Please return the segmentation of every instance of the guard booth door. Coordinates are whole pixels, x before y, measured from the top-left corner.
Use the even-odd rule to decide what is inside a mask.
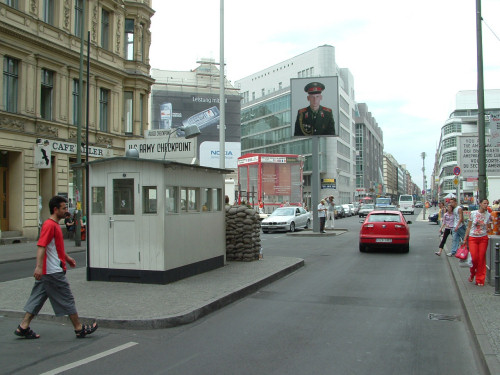
[[[140,205],[139,173],[110,173],[108,176],[108,187],[107,191],[109,195],[106,200],[107,204],[107,215],[109,219],[109,262],[110,268],[127,269],[140,269],[139,225],[135,220],[139,217]]]

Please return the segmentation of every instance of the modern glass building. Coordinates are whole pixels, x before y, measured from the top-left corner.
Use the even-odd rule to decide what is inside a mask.
[[[477,195],[478,167],[473,163],[478,150],[477,138],[478,134],[477,122],[478,117],[477,94],[475,90],[459,91],[456,96],[456,108],[451,114],[441,129],[441,135],[438,150],[436,154],[437,160],[434,173],[437,184],[437,196],[441,199],[451,193],[455,194],[459,190],[462,201],[472,202]],[[491,137],[490,120],[500,117],[500,90],[485,90],[485,129],[487,150],[486,151],[487,157],[486,176],[500,176],[500,169],[494,165],[500,163],[500,158],[497,145],[491,144]],[[460,176],[455,175],[454,170],[457,166],[461,168]]]
[[[262,70],[235,82],[235,86],[240,89],[242,97],[241,120],[241,145],[242,155],[247,153],[286,154],[297,154],[305,157],[303,175],[304,203],[311,207],[312,142],[310,138],[298,138],[293,136],[292,129],[291,97],[290,82],[291,78],[308,78],[337,76],[339,80],[339,137],[320,137],[320,175],[322,179],[335,179],[335,188],[329,187],[321,190],[321,196],[334,195],[336,203],[347,203],[355,200],[355,166],[356,158],[354,80],[348,69],[338,67],[335,62],[335,50],[333,46],[324,45]]]

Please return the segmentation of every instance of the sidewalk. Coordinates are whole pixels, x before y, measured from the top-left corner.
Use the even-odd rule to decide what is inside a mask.
[[[460,299],[465,312],[465,318],[470,330],[473,339],[478,349],[480,359],[482,364],[489,374],[500,374],[500,296],[495,296],[495,288],[488,283],[483,287],[479,287],[474,284],[467,281],[469,274],[469,268],[459,266],[459,259],[445,256],[451,271]],[[437,208],[433,207],[427,210],[425,220],[423,218],[423,209],[415,221],[428,221],[428,215],[437,212]],[[447,244],[443,250],[444,254],[448,253]]]
[[[86,268],[68,269],[67,275],[76,298],[79,315],[84,320],[98,319],[100,327],[140,329],[165,328],[190,323],[209,313],[240,299],[293,272],[304,265],[304,260],[300,258],[265,256],[262,260],[251,262],[228,262],[224,267],[181,280],[174,283],[163,285],[130,283],[86,281]],[[20,318],[24,315],[23,308],[33,285],[33,277],[26,278],[0,283],[0,315]],[[26,259],[35,259],[36,242],[0,246],[0,264]],[[40,312],[38,319],[67,321],[66,317],[55,317],[51,306],[48,302]],[[64,240],[68,254],[85,250],[85,241],[80,248],[74,246],[74,241]]]

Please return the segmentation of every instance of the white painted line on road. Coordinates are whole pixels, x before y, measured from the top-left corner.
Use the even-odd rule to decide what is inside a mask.
[[[40,375],[55,375],[82,365],[88,364],[88,363],[116,353],[123,350],[127,349],[138,344],[138,343],[134,342],[130,342],[123,345],[117,347],[92,356],[82,360],[71,363],[49,371]]]

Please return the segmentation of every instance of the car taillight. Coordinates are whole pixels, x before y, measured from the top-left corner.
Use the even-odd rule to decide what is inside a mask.
[[[396,223],[395,228],[399,229],[404,228],[404,225],[401,225],[397,224]]]
[[[368,228],[373,228],[374,226],[374,224],[367,224],[363,227]]]

